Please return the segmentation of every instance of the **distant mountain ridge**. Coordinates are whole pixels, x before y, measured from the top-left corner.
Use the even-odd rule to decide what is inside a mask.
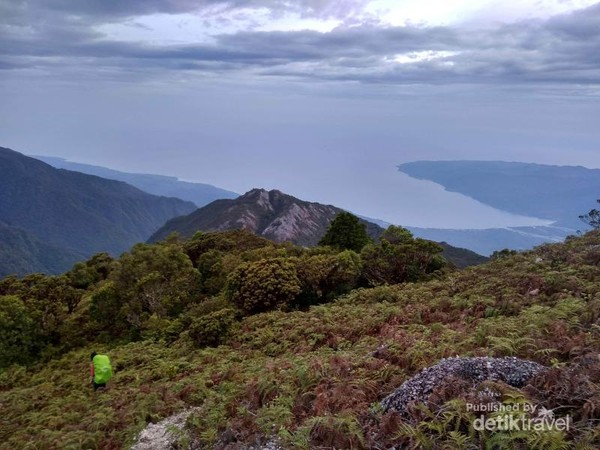
[[[600,196],[600,169],[590,169],[579,166],[558,166],[518,162],[490,161],[417,161],[398,165],[400,171],[414,178],[429,180],[442,185],[446,190],[462,194],[498,209],[517,214],[552,220],[555,226],[579,229],[586,228],[577,217],[590,210]]]
[[[554,222],[549,226],[527,226],[480,229],[453,229],[408,227],[415,235],[433,240],[443,240],[460,247],[465,247],[485,255],[504,248],[523,250],[549,242],[559,242],[580,230],[586,230],[587,226],[577,218],[594,207],[596,198],[600,198],[600,170],[576,166],[557,166],[518,162],[488,161],[416,161],[399,165],[397,169],[413,178],[432,181],[439,184],[449,191],[460,193],[497,209],[516,214],[546,219]]]
[[[82,257],[87,257],[99,252],[107,252],[117,255],[131,247],[135,243],[144,241],[170,218],[189,213],[196,208],[193,203],[174,198],[160,197],[148,194],[123,182],[56,168],[7,148],[0,147],[0,220],[3,224],[0,235],[0,254],[10,252],[11,258],[0,258],[0,276],[12,273],[21,274],[36,271],[51,271],[55,273],[69,269],[71,265]]]
[[[244,229],[276,242],[289,241],[297,245],[308,246],[315,246],[325,233],[330,222],[339,213],[345,211],[340,208],[330,205],[304,201],[276,190],[268,190],[255,188],[234,200],[218,200],[185,216],[172,219],[150,237],[149,242],[156,242],[166,238],[175,231],[185,238],[189,238],[198,231],[221,231],[233,229]],[[443,242],[444,255],[459,267],[477,264],[484,262],[488,259],[467,249],[457,248]],[[366,225],[369,236],[377,240],[384,230],[378,225],[368,221],[363,218],[358,218]]]
[[[134,186],[143,191],[155,195],[173,197],[193,202],[197,207],[201,207],[215,200],[237,198],[239,194],[208,184],[182,181],[175,177],[152,174],[144,174],[124,172],[104,167],[73,162],[61,158],[45,156],[35,156],[33,157],[45,162],[51,166],[93,175],[108,179],[122,181]]]
[[[490,255],[495,251],[507,248],[515,250],[526,250],[550,242],[561,242],[568,236],[574,233],[574,230],[565,228],[546,226],[538,226],[536,227],[520,227],[477,229],[447,229],[406,227],[416,236],[435,241],[445,241],[456,247],[469,249],[481,255]]]

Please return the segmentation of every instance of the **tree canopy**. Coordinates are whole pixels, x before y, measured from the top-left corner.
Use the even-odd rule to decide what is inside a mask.
[[[587,224],[594,229],[600,229],[600,210],[596,209],[591,209],[588,213],[584,215],[580,215],[579,217],[583,222]],[[597,202],[600,203],[600,199],[598,199]]]
[[[330,224],[325,234],[318,245],[330,246],[340,250],[352,250],[358,252],[371,241],[367,233],[366,225],[359,220],[359,218],[348,212],[342,212],[335,217]]]

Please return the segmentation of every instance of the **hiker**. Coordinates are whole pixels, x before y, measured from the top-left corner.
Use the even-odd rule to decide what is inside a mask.
[[[92,385],[95,393],[97,389],[106,387],[106,383],[112,378],[112,369],[109,357],[105,355],[101,355],[96,353],[97,352],[92,352],[91,356],[90,371]]]

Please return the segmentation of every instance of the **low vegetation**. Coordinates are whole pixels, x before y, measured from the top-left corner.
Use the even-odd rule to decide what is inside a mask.
[[[244,448],[245,443],[275,439],[285,448],[591,448],[600,447],[600,356],[600,231],[594,231],[561,244],[545,245],[530,252],[498,255],[485,265],[458,271],[450,269],[439,256],[440,246],[414,238],[404,230],[392,228],[380,243],[367,243],[360,252],[332,247],[305,248],[275,244],[244,232],[200,233],[186,243],[171,239],[158,244],[137,246],[117,260],[100,254],[60,277],[31,276],[0,281],[0,406],[3,412],[0,434],[0,448],[91,448],[116,449],[128,446],[146,425],[194,405],[197,409],[188,420],[194,440],[211,448]],[[573,420],[569,431],[548,430],[530,433],[474,431],[471,425],[476,415],[465,408],[476,394],[458,381],[434,392],[427,403],[412,408],[408,417],[384,411],[379,402],[421,369],[453,356],[513,356],[534,361],[551,368],[519,390],[496,382],[492,388],[504,403],[535,403]],[[87,370],[91,350],[110,354],[116,372],[109,389],[93,398]]]

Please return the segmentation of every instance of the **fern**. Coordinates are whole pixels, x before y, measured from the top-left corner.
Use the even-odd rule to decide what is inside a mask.
[[[567,450],[570,446],[565,440],[565,436],[564,432],[555,430],[544,430],[542,431],[531,431],[527,438],[527,445],[532,450]]]
[[[468,436],[464,435],[457,431],[450,431],[448,435],[447,443],[445,444],[445,448],[455,450],[467,450],[475,447],[469,443],[470,440]]]
[[[430,450],[434,448],[434,443],[432,439],[424,432],[423,432],[419,426],[413,426],[407,423],[401,423],[397,432],[394,437],[397,440],[405,438],[409,439],[411,443],[410,448],[417,449]]]

